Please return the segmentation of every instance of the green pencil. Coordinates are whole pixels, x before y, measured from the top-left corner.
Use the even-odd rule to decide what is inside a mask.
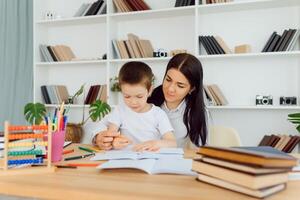
[[[90,149],[85,147],[79,147],[81,146],[77,147],[81,150],[86,151],[92,153],[94,153],[94,151]]]

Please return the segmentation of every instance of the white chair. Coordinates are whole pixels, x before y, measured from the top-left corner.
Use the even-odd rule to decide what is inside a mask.
[[[240,138],[238,132],[234,129],[229,127],[217,126],[211,126],[209,130],[209,145],[214,146],[224,147],[228,147],[241,146],[241,143]]]

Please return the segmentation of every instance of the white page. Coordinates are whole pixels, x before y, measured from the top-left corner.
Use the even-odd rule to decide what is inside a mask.
[[[179,174],[197,176],[197,173],[192,171],[192,159],[143,159],[141,160],[111,160],[97,166],[97,169],[107,169],[126,168],[130,168],[143,170],[149,174],[157,174],[162,173],[175,174]]]
[[[288,180],[300,180],[300,172],[290,172],[288,175]]]
[[[99,165],[99,166],[95,167],[98,169],[109,169],[126,168],[130,168],[139,169],[151,174],[152,169],[156,161],[155,159],[145,159],[141,160],[111,160]]]
[[[107,151],[103,153],[104,152],[96,153],[95,156],[90,159],[90,160],[94,161],[103,160],[108,160],[125,159],[137,159],[137,152],[135,152],[127,150],[110,150],[112,151]]]
[[[96,153],[95,156],[90,159],[90,160],[94,161],[105,160],[124,159],[151,159],[170,158],[182,158],[183,156],[183,150],[180,148],[161,148],[160,151],[156,152],[145,151],[143,152],[137,152],[130,150],[113,150],[104,152]]]
[[[156,162],[152,171],[153,174],[160,173],[181,174],[188,175],[197,176],[197,173],[193,171],[192,170],[192,159],[174,159],[166,158],[164,159],[160,159],[156,160]]]
[[[160,148],[160,151],[159,149],[158,153],[163,154],[179,154],[183,155],[184,153],[183,149],[181,148]]]

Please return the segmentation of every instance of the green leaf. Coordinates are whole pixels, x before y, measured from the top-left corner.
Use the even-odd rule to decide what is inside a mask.
[[[291,118],[299,118],[300,120],[300,113],[292,113],[294,114],[289,114],[288,117]]]
[[[80,89],[72,96],[72,100],[73,100],[77,97],[83,93],[85,84],[84,84],[82,85],[81,85]]]
[[[46,114],[46,109],[44,105],[45,104],[39,103],[29,103],[25,105],[24,110],[24,114],[25,118],[30,124],[35,125],[39,125],[43,120]]]
[[[300,126],[299,124],[296,128],[298,132],[299,134],[300,132]]]
[[[100,100],[96,100],[95,102],[90,105],[90,109],[89,111],[90,117],[94,122],[98,120],[100,120],[107,114],[111,111],[111,109],[109,105],[105,102],[103,102]]]

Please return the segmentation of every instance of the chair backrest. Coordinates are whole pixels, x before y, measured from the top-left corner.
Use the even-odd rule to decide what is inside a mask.
[[[234,129],[229,127],[217,126],[211,126],[209,130],[209,145],[215,146],[226,147],[241,146],[241,143],[240,138],[238,132]]]

